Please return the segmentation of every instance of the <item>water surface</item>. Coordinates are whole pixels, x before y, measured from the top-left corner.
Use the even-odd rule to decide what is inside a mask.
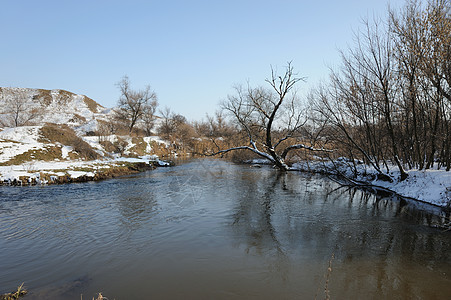
[[[297,173],[282,174],[268,167],[257,169],[218,160],[199,160],[168,168],[163,168],[132,176],[100,182],[39,187],[0,187],[0,293],[9,292],[24,281],[31,293],[26,299],[81,299],[90,299],[97,291],[112,299],[325,299],[325,289],[332,299],[449,299],[451,292],[451,233],[431,227],[444,221],[445,214],[435,207],[409,203],[393,198],[382,198],[356,190],[342,188],[327,178]]]

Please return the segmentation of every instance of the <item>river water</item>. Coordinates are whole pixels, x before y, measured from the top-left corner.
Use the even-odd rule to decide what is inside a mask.
[[[217,160],[195,160],[170,168],[163,168],[131,176],[98,182],[62,185],[23,187],[0,187],[0,293],[12,291],[23,282],[31,293],[24,299],[91,299],[98,292],[111,299],[324,299],[329,296],[333,299],[451,299],[451,232],[433,228],[444,221],[444,213],[435,207],[402,201],[392,197],[382,198],[358,190],[342,188],[327,178],[293,172],[282,174],[269,167],[253,168]]]

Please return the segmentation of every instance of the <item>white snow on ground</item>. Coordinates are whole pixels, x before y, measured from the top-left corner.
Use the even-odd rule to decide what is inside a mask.
[[[148,163],[152,161],[157,161],[160,166],[166,166],[167,162],[160,161],[158,157],[154,155],[144,156],[141,158],[123,158],[103,160],[85,161],[69,161],[47,162],[40,161],[36,162],[28,162],[21,165],[5,166],[0,166],[0,181],[4,182],[18,180],[20,176],[26,176],[35,179],[40,179],[40,173],[47,173],[62,176],[69,174],[71,178],[77,178],[81,176],[94,177],[96,170],[101,169],[108,168],[114,165],[119,165],[125,162],[143,162]],[[78,171],[73,169],[92,169],[95,171]],[[39,182],[43,184],[47,182]],[[63,171],[57,171],[59,170],[65,170]]]
[[[396,180],[393,183],[375,180],[371,183],[384,187],[393,191],[400,195],[413,198],[429,203],[440,206],[446,206],[451,204],[451,173],[444,170],[408,170],[409,175],[407,179],[401,182]],[[394,174],[397,179],[399,174]]]
[[[451,205],[451,172],[447,171],[443,169],[439,170],[430,169],[426,170],[406,170],[409,175],[407,179],[403,181],[399,181],[399,171],[390,171],[393,182],[384,181],[375,179],[377,173],[373,168],[360,164],[358,167],[359,175],[355,179],[376,186],[385,188],[405,197],[410,197],[424,202],[443,207]],[[293,164],[292,168],[296,170],[317,172],[323,170],[331,171],[333,173],[333,165],[329,162],[311,161],[309,162],[301,162]],[[351,179],[353,175],[350,169],[343,165],[341,171]],[[396,170],[396,167],[392,166],[390,170]]]
[[[19,180],[19,177],[24,176],[34,179],[38,182],[43,183],[47,183],[40,180],[40,172],[47,173],[63,176],[67,173],[73,178],[77,178],[81,176],[93,177],[95,173],[75,170],[84,168],[89,169],[109,168],[112,165],[116,165],[125,162],[146,162],[155,161],[161,166],[169,165],[166,162],[160,161],[156,155],[148,155],[137,158],[122,158],[119,154],[113,155],[113,158],[107,158],[91,161],[69,160],[69,153],[74,150],[71,146],[57,144],[61,149],[61,159],[56,161],[49,162],[39,161],[28,161],[18,165],[0,166],[0,182]],[[35,150],[44,149],[47,145],[56,146],[49,143],[46,144],[38,142],[41,126],[24,126],[22,127],[8,128],[0,129],[0,163],[5,163],[16,156],[31,150]],[[90,146],[103,155],[105,151],[100,144],[100,140],[109,141],[113,143],[117,141],[118,137],[114,135],[100,137],[96,136],[81,136]],[[166,145],[167,143],[156,137],[147,137],[143,139],[147,144],[148,153],[152,150],[150,146],[151,142],[160,142]],[[131,137],[120,137],[129,142],[127,149],[129,149],[133,146]],[[58,170],[65,170],[63,172]]]
[[[67,172],[71,177],[72,178],[78,178],[82,176],[90,177],[94,177],[95,175],[96,174],[92,172],[78,171],[67,171]]]
[[[387,189],[401,196],[408,197],[427,203],[442,207],[451,206],[451,171],[431,169],[425,170],[407,170],[408,178],[403,181],[399,180],[399,172],[394,165],[390,167],[390,176],[393,180],[393,182],[384,181],[375,179],[377,172],[371,167],[360,164],[357,167],[359,173],[357,178],[353,178],[353,172],[342,162],[347,159],[342,159],[335,163],[343,174],[352,179],[360,182],[364,182],[370,185]],[[291,168],[293,170],[317,173],[321,173],[325,172],[331,174],[336,174],[333,164],[329,161],[324,161],[316,160],[314,161],[306,161],[294,163]],[[255,159],[247,162],[253,164],[268,164],[268,161],[264,159]]]
[[[61,90],[42,90],[27,88],[11,88],[3,87],[0,91],[0,95],[8,99],[21,99],[17,101],[25,100],[24,105],[30,110],[39,108],[40,113],[35,115],[31,122],[34,124],[42,124],[46,122],[60,124],[66,124],[74,128],[76,132],[80,135],[90,131],[97,131],[98,120],[107,120],[113,113],[113,109],[107,109],[100,105],[92,103],[89,107],[85,100],[89,101],[93,100],[84,96]],[[4,119],[8,121],[9,126],[13,125],[13,117],[0,105],[0,113]],[[42,103],[43,97],[47,99]],[[90,107],[95,110],[91,111]]]
[[[161,144],[165,144],[163,145],[168,146],[170,143],[167,141],[162,139],[158,136],[151,136],[147,137],[144,137],[144,141],[149,144],[152,142],[155,142]]]
[[[39,131],[41,127],[42,126],[24,126],[20,127],[6,128],[4,130],[0,132],[0,138],[6,140],[12,140],[17,142],[28,143],[36,143],[39,138]]]
[[[24,127],[7,128],[0,132],[0,163],[5,162],[18,155],[26,152],[33,149],[38,149],[43,148],[44,144],[37,141],[39,138],[39,131],[42,126],[22,126]]]
[[[99,150],[103,150],[103,148],[100,144],[100,141],[98,136],[83,136],[82,139],[86,142],[93,148]],[[107,141],[108,140],[112,142],[114,142],[114,140],[108,136],[103,140]]]
[[[65,146],[63,145],[61,149],[62,153],[62,157],[63,159],[67,159],[69,155],[69,152],[73,151],[73,148],[69,146]]]

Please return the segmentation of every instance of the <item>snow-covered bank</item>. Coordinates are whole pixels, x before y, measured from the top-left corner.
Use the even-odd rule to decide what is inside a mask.
[[[377,179],[377,172],[372,168],[361,164],[357,165],[357,177],[347,165],[338,161],[334,166],[331,162],[311,161],[308,162],[300,162],[293,164],[292,168],[299,171],[324,172],[331,174],[337,174],[335,167],[339,169],[340,173],[356,181],[365,183],[369,185],[381,187],[391,191],[401,196],[411,198],[438,206],[443,207],[451,206],[451,172],[448,172],[443,169],[439,170],[430,169],[426,170],[407,170],[408,178],[403,181],[399,180],[400,176],[399,171],[395,170],[395,167],[391,168],[390,177],[393,179],[392,182]]]
[[[319,173],[331,175],[338,175],[337,168],[340,173],[356,183],[364,185],[382,188],[397,194],[403,197],[410,198],[437,206],[442,207],[451,207],[451,172],[442,169],[438,170],[434,169],[422,170],[407,170],[408,178],[403,181],[399,180],[400,176],[399,172],[394,165],[389,173],[392,180],[391,182],[378,179],[376,171],[372,168],[360,163],[356,164],[357,172],[357,177],[351,169],[346,159],[342,159],[335,162],[317,160],[311,161],[296,162],[291,167],[292,171]],[[268,161],[264,159],[255,159],[245,162],[251,164],[268,164]]]
[[[28,184],[40,184],[57,183],[77,181],[86,181],[79,178],[89,180],[96,180],[130,173],[126,170],[131,170],[136,169],[136,165],[141,165],[143,170],[152,168],[156,166],[164,167],[172,165],[168,162],[162,161],[156,156],[144,156],[139,158],[126,158],[106,159],[90,161],[74,161],[46,162],[40,161],[30,162],[20,165],[0,166],[0,184],[17,184],[21,185]],[[104,175],[115,169],[121,168],[125,169],[121,172],[116,172],[110,176]]]
[[[85,179],[94,180],[110,177],[118,176],[122,173],[132,172],[138,165],[144,169],[159,166],[166,166],[170,164],[160,160],[157,155],[152,155],[155,149],[167,147],[167,142],[163,141],[157,137],[150,137],[138,138],[111,136],[104,137],[92,136],[78,136],[67,128],[55,126],[51,127],[55,140],[50,140],[44,136],[43,130],[49,125],[42,126],[25,126],[9,128],[0,128],[0,184],[42,184],[54,182],[68,182]],[[133,156],[138,158],[123,157],[120,153],[108,152],[102,145],[102,141],[115,141],[119,139],[123,141],[123,155]],[[86,159],[82,151],[95,152],[98,159]]]

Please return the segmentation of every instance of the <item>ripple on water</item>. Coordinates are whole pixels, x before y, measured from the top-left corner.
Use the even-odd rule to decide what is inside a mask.
[[[424,295],[438,298],[451,293],[451,237],[422,225],[427,221],[440,219],[427,210],[403,206],[394,199],[377,198],[359,191],[338,189],[336,184],[320,177],[295,173],[282,174],[268,167],[257,169],[215,160],[196,162],[122,178],[93,183],[23,188],[0,187],[0,286],[9,289],[24,281],[29,289],[55,299],[73,299],[82,294],[89,298],[101,289],[109,298],[128,299],[135,291],[158,298],[196,298],[221,299],[254,297],[260,299],[287,298],[314,298],[328,265],[331,253],[335,253],[331,285],[333,293],[348,298],[358,295],[374,295],[378,298]],[[419,276],[412,276],[412,270],[419,274],[424,273],[431,279],[425,285]],[[79,285],[73,283],[84,276],[90,279]],[[377,291],[374,282],[388,287]],[[395,281],[404,284],[396,290],[392,285]],[[47,291],[58,291],[51,295]]]

